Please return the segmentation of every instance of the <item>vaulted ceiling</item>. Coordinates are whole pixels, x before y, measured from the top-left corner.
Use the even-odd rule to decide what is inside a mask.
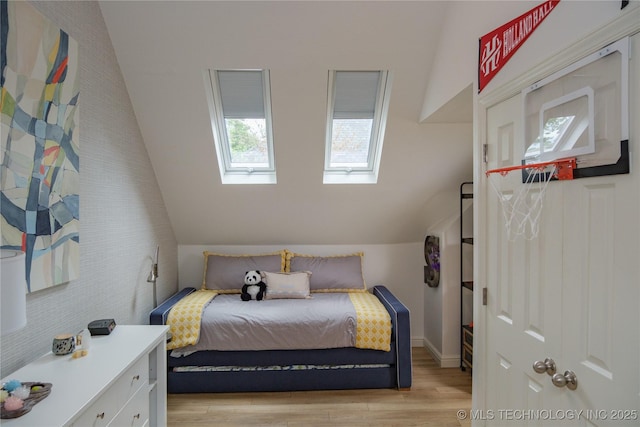
[[[455,191],[472,173],[472,131],[469,114],[471,105],[455,104],[447,109],[447,123],[420,122],[419,119],[447,2],[423,1],[302,1],[298,2],[194,1],[102,1],[101,8],[177,240],[181,244],[382,244],[421,241],[425,232],[425,212],[438,194]],[[202,72],[208,69],[259,69],[270,69],[274,143],[277,174],[277,185],[222,185],[219,174]],[[328,69],[350,70],[391,70],[393,74],[392,93],[378,183],[357,185],[322,185]]]

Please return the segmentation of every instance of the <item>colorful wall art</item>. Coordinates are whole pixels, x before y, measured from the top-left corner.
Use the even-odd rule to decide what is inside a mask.
[[[425,243],[424,250],[426,266],[424,268],[424,282],[430,287],[438,287],[440,279],[440,258],[439,237],[430,235],[425,238]]]
[[[32,292],[77,279],[79,272],[79,111],[78,45],[67,33],[56,27],[26,2],[1,0],[0,5],[1,114],[0,223],[2,248],[22,250],[26,253],[26,275],[28,291]]]

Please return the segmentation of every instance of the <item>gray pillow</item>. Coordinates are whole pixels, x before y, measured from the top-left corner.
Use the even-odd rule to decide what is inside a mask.
[[[277,272],[284,271],[285,261],[285,250],[273,253],[256,255],[233,255],[204,252],[205,265],[204,268],[204,275],[202,288],[206,289],[226,291],[230,292],[235,291],[240,292],[244,282],[244,276],[247,271],[254,270]]]
[[[298,254],[289,252],[287,254],[287,265],[289,271],[309,271],[312,273],[310,279],[310,288],[312,292],[328,292],[362,290],[366,290],[366,286],[363,275],[362,266],[362,261],[364,254],[361,252],[347,255],[327,256],[323,257],[319,256]]]

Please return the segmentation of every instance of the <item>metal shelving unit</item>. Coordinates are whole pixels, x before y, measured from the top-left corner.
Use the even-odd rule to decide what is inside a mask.
[[[461,326],[460,347],[460,369],[464,371],[468,368],[472,370],[473,362],[473,322],[465,322],[465,315],[464,298],[469,292],[473,293],[474,284],[472,280],[464,280],[472,275],[472,271],[468,271],[468,263],[466,268],[465,250],[465,245],[473,245],[473,237],[468,235],[468,230],[466,230],[467,235],[465,235],[464,218],[464,213],[473,203],[473,182],[463,182],[460,186],[460,237],[461,241],[460,248],[460,278],[461,282],[460,293],[460,322]]]

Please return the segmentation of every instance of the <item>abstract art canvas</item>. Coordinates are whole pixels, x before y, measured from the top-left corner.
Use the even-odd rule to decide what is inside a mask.
[[[27,255],[25,267],[28,291],[32,292],[74,280],[79,276],[79,112],[78,44],[67,33],[58,28],[26,2],[0,0],[1,115],[0,224],[2,248],[21,250]]]

